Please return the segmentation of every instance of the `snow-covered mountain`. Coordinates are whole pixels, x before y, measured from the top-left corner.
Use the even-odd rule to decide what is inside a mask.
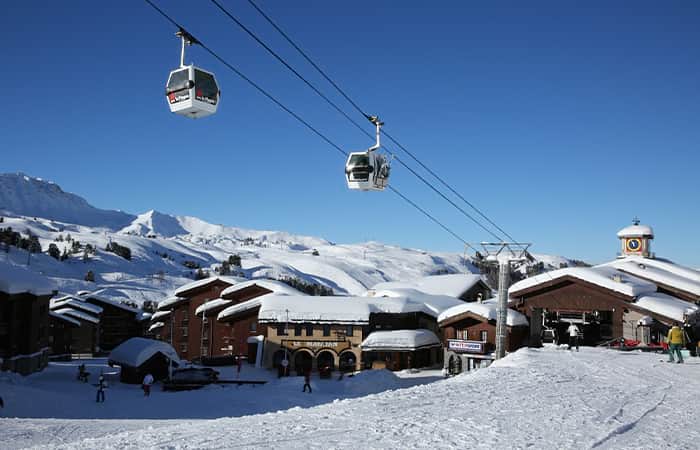
[[[84,199],[74,194],[65,192],[55,183],[37,178],[33,178],[21,173],[0,174],[0,210],[26,216],[46,218],[64,222],[94,227],[106,227],[112,229],[118,229],[125,226],[134,220],[135,216],[120,211],[106,210],[93,207]]]
[[[336,244],[321,238],[297,235],[284,232],[251,230],[207,223],[195,217],[169,215],[152,210],[137,216],[94,208],[78,195],[65,193],[55,184],[20,174],[0,175],[0,202],[3,220],[0,228],[11,227],[25,236],[30,233],[39,238],[44,253],[30,255],[25,251],[12,246],[8,253],[0,252],[0,258],[16,264],[29,265],[30,269],[52,278],[62,292],[73,293],[78,291],[102,289],[101,295],[118,300],[128,300],[140,304],[147,300],[161,301],[177,287],[191,280],[198,267],[213,274],[233,254],[241,257],[241,269],[234,269],[247,278],[294,278],[307,283],[319,284],[332,289],[337,294],[359,295],[377,283],[388,281],[408,281],[425,275],[441,273],[479,272],[470,260],[465,261],[460,253],[439,253],[369,242],[354,244]],[[130,249],[130,261],[106,249],[111,243]],[[67,257],[60,260],[47,255],[51,244]],[[94,282],[85,280],[88,271],[94,275]],[[567,260],[556,257],[557,263]]]

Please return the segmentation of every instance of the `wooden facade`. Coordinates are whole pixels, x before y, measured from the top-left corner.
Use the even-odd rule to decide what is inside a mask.
[[[140,310],[131,307],[126,305],[117,304],[115,301],[102,299],[98,296],[85,296],[85,302],[101,307],[103,310],[100,316],[100,324],[98,332],[99,352],[108,352],[127,340],[133,337],[141,337],[144,333],[144,325],[141,319]]]
[[[49,329],[49,300],[51,294],[37,296],[29,293],[11,294],[0,292],[0,370],[7,370],[17,372],[24,375],[41,370],[48,364],[49,347],[48,343]]]
[[[73,330],[80,327],[80,322],[60,314],[51,313],[49,317],[49,339],[50,355],[53,357],[69,357],[73,352],[72,346],[73,338]]]

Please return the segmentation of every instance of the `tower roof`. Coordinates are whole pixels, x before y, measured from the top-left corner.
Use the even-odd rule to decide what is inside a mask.
[[[653,229],[647,225],[634,224],[621,229],[617,234],[618,238],[637,237],[647,237],[653,240],[654,236]]]

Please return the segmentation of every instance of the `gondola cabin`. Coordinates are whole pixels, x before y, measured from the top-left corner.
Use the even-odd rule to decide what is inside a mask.
[[[171,72],[166,85],[166,95],[171,112],[191,118],[201,118],[215,113],[220,99],[220,90],[213,74],[189,64]]]
[[[351,152],[347,160],[345,170],[348,188],[358,190],[368,191],[372,190],[377,191],[383,191],[388,183],[389,173],[389,165],[385,156],[372,151],[368,152]]]

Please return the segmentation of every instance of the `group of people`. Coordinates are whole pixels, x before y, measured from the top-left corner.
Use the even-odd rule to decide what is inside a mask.
[[[687,344],[693,344],[693,342],[688,335],[685,330],[681,328],[679,322],[674,322],[673,326],[669,331],[666,339],[669,347],[669,358],[668,362],[674,363],[672,362],[682,363],[684,362],[681,350],[683,347],[687,347]],[[700,339],[695,344],[695,354],[700,357]]]
[[[96,396],[96,403],[103,403],[105,400],[105,389],[108,387],[103,372],[100,372],[98,382],[95,386],[97,387]],[[142,382],[142,389],[146,397],[150,396],[151,387],[155,381],[153,374],[147,373]],[[89,372],[87,372],[84,364],[79,364],[77,379],[83,382],[88,382],[89,378]]]

